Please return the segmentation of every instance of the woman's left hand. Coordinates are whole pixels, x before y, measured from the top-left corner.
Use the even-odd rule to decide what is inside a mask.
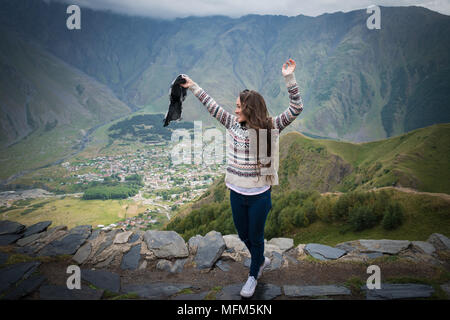
[[[296,64],[294,60],[289,58],[285,64],[283,64],[282,71],[282,75],[285,76],[289,75],[293,73],[296,67]],[[287,69],[286,67],[287,65]]]

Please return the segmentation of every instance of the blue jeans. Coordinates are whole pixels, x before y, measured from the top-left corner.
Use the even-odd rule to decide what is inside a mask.
[[[251,255],[250,276],[257,278],[260,267],[264,261],[264,228],[267,216],[272,207],[271,196],[271,191],[270,189],[260,194],[254,195],[244,195],[236,192],[230,189],[230,198],[233,220],[240,239],[245,243]]]

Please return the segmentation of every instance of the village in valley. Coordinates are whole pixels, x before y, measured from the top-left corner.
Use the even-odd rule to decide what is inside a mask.
[[[147,148],[138,149],[134,152],[103,156],[69,162],[65,162],[60,165],[67,170],[74,184],[88,184],[93,181],[102,182],[109,177],[117,177],[123,183],[129,175],[138,175],[142,178],[143,186],[136,195],[129,198],[141,205],[147,205],[155,209],[147,208],[145,212],[107,226],[101,225],[96,226],[105,230],[114,228],[133,229],[144,229],[150,224],[158,223],[156,215],[164,213],[168,220],[172,219],[170,213],[183,204],[188,203],[202,195],[213,182],[216,176],[220,176],[223,172],[225,165],[221,163],[208,165],[204,163],[200,164],[172,164],[169,143],[160,143],[151,145]]]

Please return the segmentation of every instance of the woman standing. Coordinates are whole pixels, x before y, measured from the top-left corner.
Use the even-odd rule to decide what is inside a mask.
[[[264,166],[259,158],[259,129],[265,129],[267,133],[267,151],[273,150],[272,142],[271,129],[279,133],[297,117],[303,111],[303,105],[294,73],[296,62],[290,58],[282,67],[282,72],[289,95],[289,106],[285,111],[274,118],[269,116],[264,99],[258,92],[251,90],[244,90],[237,96],[235,115],[228,112],[216,103],[214,99],[187,76],[183,76],[187,81],[182,86],[191,90],[213,116],[223,125],[227,128],[227,152],[228,158],[225,182],[230,191],[230,199],[234,223],[240,239],[245,243],[251,255],[251,262],[249,276],[240,293],[244,297],[251,297],[255,291],[257,280],[262,274],[263,269],[270,264],[270,259],[264,256],[264,228],[267,216],[272,207],[271,196],[271,186],[278,184],[277,166],[278,154],[274,160],[275,166],[270,175],[262,175],[260,168],[274,165],[270,162]],[[256,157],[250,155],[250,138],[255,136],[249,133],[253,128],[256,132],[256,144],[257,148]]]

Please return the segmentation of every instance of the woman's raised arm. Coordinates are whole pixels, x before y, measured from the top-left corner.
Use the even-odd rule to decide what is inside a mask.
[[[294,72],[296,65],[294,60],[290,59],[282,66],[282,72],[289,95],[289,106],[284,112],[273,118],[273,122],[274,128],[278,129],[280,133],[285,128],[294,121],[297,117],[303,110],[303,104],[302,99],[299,92],[299,88],[296,80]]]
[[[207,109],[211,115],[215,118],[223,125],[228,129],[237,121],[237,116],[234,115],[227,111],[222,107],[210,96],[206,92],[187,76],[182,76],[187,80],[185,84],[180,85],[186,88],[189,88],[192,92],[200,101]]]

